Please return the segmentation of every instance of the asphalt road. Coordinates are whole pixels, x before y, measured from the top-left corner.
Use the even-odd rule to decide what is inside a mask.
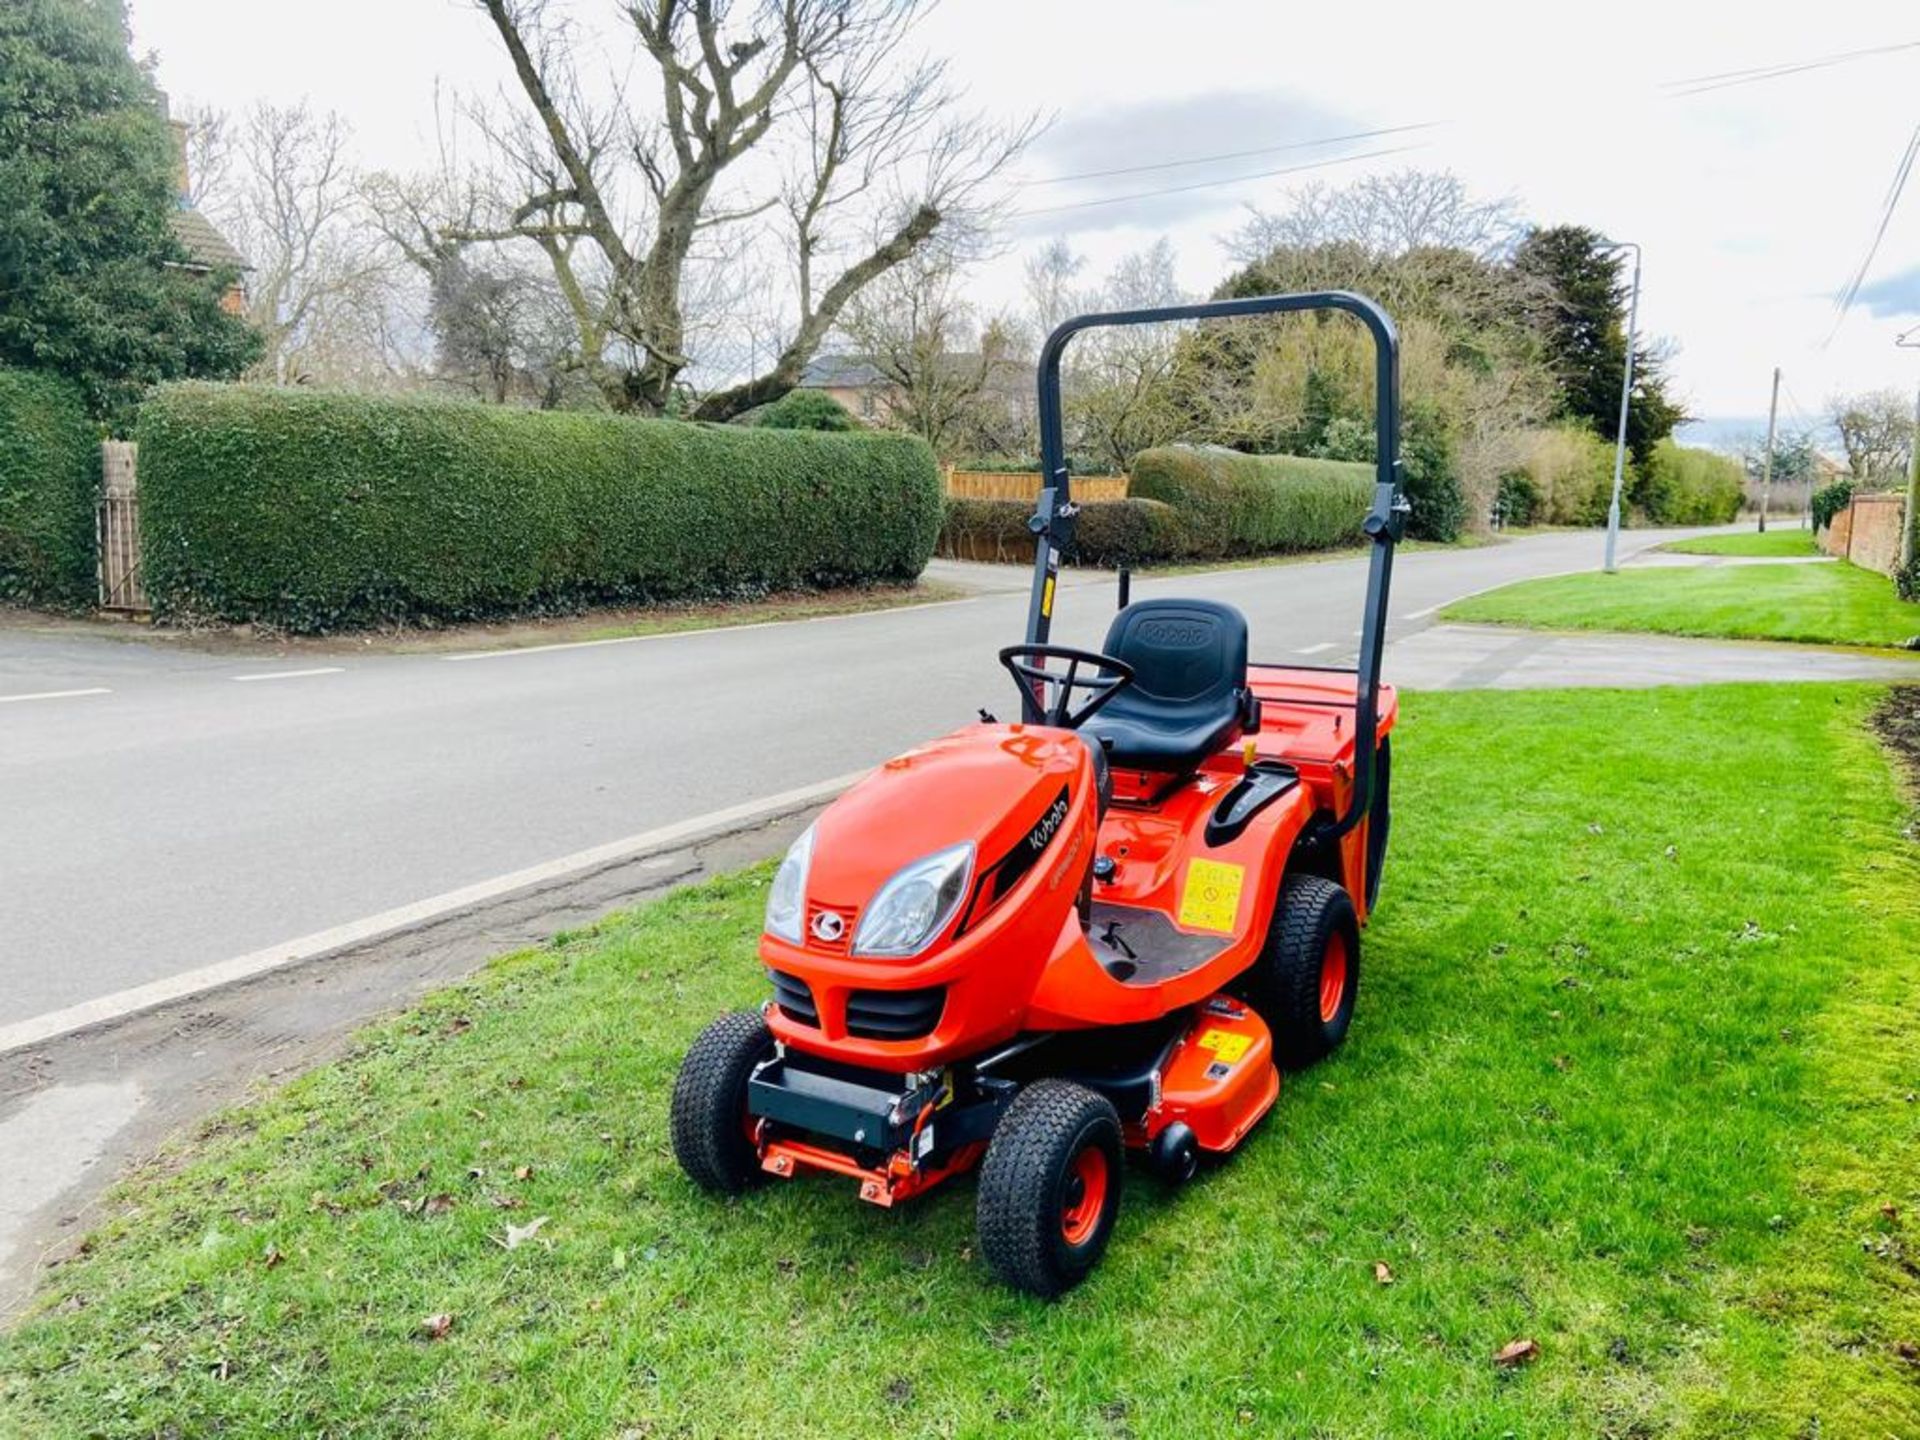
[[[260,660],[12,630],[0,637],[0,1026],[177,974],[639,832],[859,769],[990,707],[1010,714],[1016,698],[993,653],[1020,636],[1026,596],[1011,588],[962,601],[846,617],[472,657],[432,655]],[[1139,582],[1135,597],[1191,593],[1237,604],[1250,616],[1254,659],[1339,663],[1356,645],[1365,562],[1346,559]],[[1391,611],[1396,639],[1425,629],[1435,608],[1479,588],[1596,563],[1598,535],[1539,536],[1489,548],[1408,553],[1399,557]],[[1110,581],[1075,583],[1061,595],[1055,639],[1097,648],[1113,604]],[[1678,532],[1630,534],[1629,552]]]

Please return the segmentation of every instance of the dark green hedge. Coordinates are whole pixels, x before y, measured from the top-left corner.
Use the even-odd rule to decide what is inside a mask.
[[[749,594],[792,586],[910,580],[931,554],[942,512],[934,457],[921,441],[900,436],[823,434],[247,387],[189,384],[162,388],[144,405],[138,429],[145,577],[157,614],[263,621],[303,631],[410,618],[460,619],[592,602]]]
[[[1153,500],[1129,498],[1122,500],[1083,503],[1076,518],[1074,550],[1067,558],[1074,563],[1112,568],[1145,565],[1179,554],[1179,525],[1172,508]],[[939,554],[952,558],[1015,562],[1032,560],[1035,542],[1027,524],[1034,505],[1028,501],[949,498],[940,535]]]
[[[1144,451],[1134,460],[1130,490],[1135,497],[1165,501],[1179,516],[1181,555],[1203,558],[1323,549],[1359,541],[1372,494],[1374,468],[1364,463],[1283,456],[1252,456],[1224,450],[1173,446]]]
[[[77,386],[47,373],[0,368],[0,598],[57,606],[87,606],[96,600],[96,510],[100,476],[100,437]]]

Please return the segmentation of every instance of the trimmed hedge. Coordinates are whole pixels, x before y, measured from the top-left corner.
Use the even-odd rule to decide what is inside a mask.
[[[939,478],[931,451],[913,437],[772,430],[242,386],[186,384],[160,388],[143,407],[138,429],[145,580],[157,614],[266,622],[305,632],[402,618],[462,619],[607,601],[645,601],[758,593],[791,586],[908,581],[923,570],[942,516]]]
[[[100,436],[78,388],[64,379],[42,372],[0,368],[0,598],[64,607],[88,606],[97,598],[96,512],[100,475]]]
[[[1135,497],[1164,501],[1179,515],[1179,554],[1194,559],[1323,549],[1360,542],[1372,495],[1375,470],[1366,463],[1285,456],[1252,456],[1229,451],[1175,446],[1146,450],[1135,458],[1130,489]]]
[[[1167,559],[1179,553],[1179,523],[1174,510],[1159,501],[1131,498],[1082,504],[1076,518],[1074,547],[1068,558],[1073,563],[1102,567],[1139,566]],[[995,561],[1030,561],[1034,552],[1034,540],[1027,523],[1033,511],[1033,502],[949,497],[940,536],[939,553],[949,558]]]
[[[1724,524],[1737,517],[1744,500],[1743,471],[1737,460],[1705,449],[1681,446],[1668,437],[1657,444],[1650,461],[1644,487],[1651,520],[1667,524]]]

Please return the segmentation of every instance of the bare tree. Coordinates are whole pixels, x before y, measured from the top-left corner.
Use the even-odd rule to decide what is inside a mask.
[[[962,276],[952,254],[935,245],[909,258],[872,283],[850,303],[840,329],[856,352],[875,367],[893,390],[888,423],[921,435],[944,461],[970,452],[997,449],[1010,417],[992,412],[1010,410],[1009,367],[1029,385],[1031,372],[1019,354],[1022,338],[1008,321],[979,322],[962,289]]]
[[[267,342],[256,373],[277,383],[362,379],[393,368],[395,339],[389,313],[394,269],[361,202],[349,152],[349,128],[337,114],[317,115],[303,102],[286,107],[259,103],[235,123],[213,114],[189,120],[189,142],[198,152],[202,206],[248,259],[248,317]]]
[[[919,0],[630,0],[621,6],[641,67],[658,81],[658,108],[628,112],[623,94],[596,104],[574,65],[568,28],[544,0],[474,0],[490,19],[512,64],[525,107],[518,122],[482,122],[523,182],[516,197],[456,239],[530,242],[544,253],[573,316],[581,365],[613,408],[654,414],[664,409],[699,357],[691,352],[689,282],[729,275],[727,231],[780,236],[788,246],[793,269],[780,347],[757,372],[707,392],[694,413],[723,420],[790,390],[855,295],[942,233],[964,232],[993,198],[990,184],[1030,139],[1031,120],[1003,127],[959,112],[939,62],[909,62],[902,52],[925,5]]]
[[[1294,192],[1287,209],[1275,213],[1253,209],[1245,226],[1225,243],[1231,256],[1242,263],[1254,263],[1278,248],[1303,248],[1332,244],[1355,244],[1376,255],[1397,256],[1428,248],[1458,249],[1483,259],[1506,257],[1524,234],[1525,223],[1513,198],[1477,199],[1453,173],[1408,169],[1388,174],[1367,176],[1338,189],[1314,182]]]
[[[1176,439],[1189,427],[1190,417],[1168,387],[1182,328],[1174,323],[1108,328],[1087,332],[1077,339],[1067,379],[1067,409],[1082,446],[1109,471],[1124,473],[1140,451]],[[1173,247],[1164,237],[1146,249],[1123,256],[1097,293],[1082,298],[1097,308],[1127,310],[1179,305],[1190,298],[1178,285]]]
[[[1853,395],[1832,397],[1827,403],[1828,418],[1840,437],[1852,475],[1858,480],[1898,479],[1906,476],[1914,435],[1913,412],[1908,398],[1896,390],[1885,389]]]

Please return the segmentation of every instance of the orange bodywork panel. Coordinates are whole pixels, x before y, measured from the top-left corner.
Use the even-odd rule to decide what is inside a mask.
[[[1233,1150],[1276,1101],[1281,1087],[1268,1026],[1251,1008],[1229,997],[1214,996],[1205,1003],[1190,1028],[1171,1051],[1160,1075],[1157,1099],[1129,1140],[1144,1146],[1175,1121],[1189,1125],[1201,1149],[1219,1154]]]
[[[817,821],[802,942],[763,935],[759,953],[768,967],[806,986],[812,1015],[771,1007],[767,1021],[778,1041],[801,1051],[903,1075],[966,1058],[1027,1032],[1092,1028],[1152,1020],[1199,1003],[1229,986],[1261,950],[1294,844],[1316,815],[1339,814],[1352,794],[1355,676],[1349,672],[1252,665],[1247,680],[1262,709],[1259,730],[1228,743],[1185,782],[1115,770],[1113,805],[1098,817],[1091,752],[1077,734],[1049,727],[993,723],[970,726],[888,761],[826,810]],[[966,841],[976,848],[965,897],[939,933],[915,957],[887,958],[852,954],[862,910],[901,864]],[[1094,906],[1158,920],[1195,959],[1173,971],[1118,978],[1091,947],[1080,911],[1088,868],[1097,855],[1113,861],[1112,875],[1092,888]],[[1255,814],[1238,834],[1210,845],[1206,824],[1229,789],[1258,761],[1282,761],[1297,771],[1299,784]],[[938,1017],[928,1032],[910,1040],[858,1034],[852,1012],[863,996],[912,991],[937,995]],[[1341,840],[1340,871],[1364,924],[1367,827],[1363,822]],[[1384,739],[1398,715],[1395,692],[1381,687],[1378,732]],[[816,930],[812,922],[823,911],[833,918]]]

